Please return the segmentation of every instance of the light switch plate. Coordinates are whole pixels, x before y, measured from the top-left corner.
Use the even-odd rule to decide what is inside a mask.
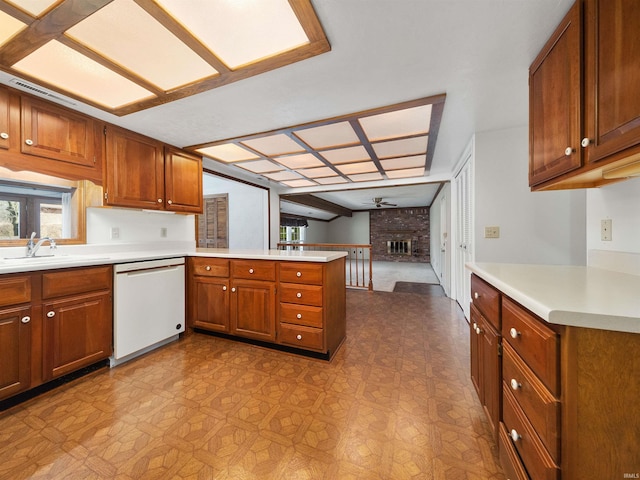
[[[486,226],[484,232],[484,238],[499,238],[500,236],[500,227],[498,226]]]
[[[602,220],[601,221],[601,240],[604,241],[612,241],[612,220],[610,219],[604,219]]]

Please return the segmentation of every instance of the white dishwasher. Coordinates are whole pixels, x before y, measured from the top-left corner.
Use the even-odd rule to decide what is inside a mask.
[[[183,257],[118,264],[114,265],[114,352],[109,361],[112,367],[174,340],[185,330],[185,261]]]

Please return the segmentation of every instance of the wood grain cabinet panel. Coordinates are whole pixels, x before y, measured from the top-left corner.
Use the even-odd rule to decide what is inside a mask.
[[[0,87],[0,149],[8,150],[12,144],[13,140],[10,128],[11,124],[9,92],[7,89]]]
[[[0,400],[4,399],[28,389],[30,385],[31,339],[31,307],[20,307],[18,308],[8,308],[0,309]],[[0,285],[0,292],[4,291]]]
[[[174,148],[169,147],[165,147],[164,156],[164,185],[166,201],[165,208],[170,211],[194,213],[202,213],[203,209],[203,201],[202,180],[203,182],[202,158]]]
[[[189,307],[191,323],[194,328],[201,328],[206,330],[215,331],[226,333],[230,332],[230,291],[228,278],[195,276],[191,279],[190,290],[190,303]]]
[[[275,341],[276,287],[275,282],[237,279],[233,277],[231,285],[231,333],[240,336],[271,342]]]

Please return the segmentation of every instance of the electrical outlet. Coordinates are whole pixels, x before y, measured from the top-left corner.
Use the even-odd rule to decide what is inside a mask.
[[[485,229],[484,234],[484,238],[499,238],[500,236],[500,227],[498,226],[486,226]]]
[[[604,219],[602,220],[601,221],[601,240],[604,241],[612,241],[612,220],[610,219]]]
[[[120,232],[119,227],[112,227],[111,229],[110,236],[112,240],[116,240],[120,238]]]
[[[166,238],[167,236],[167,228],[165,227],[161,227],[160,232],[160,237],[162,238]]]

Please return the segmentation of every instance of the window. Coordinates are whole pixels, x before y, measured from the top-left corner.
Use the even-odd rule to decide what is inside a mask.
[[[305,238],[305,231],[304,227],[280,226],[280,242],[304,242]]]

